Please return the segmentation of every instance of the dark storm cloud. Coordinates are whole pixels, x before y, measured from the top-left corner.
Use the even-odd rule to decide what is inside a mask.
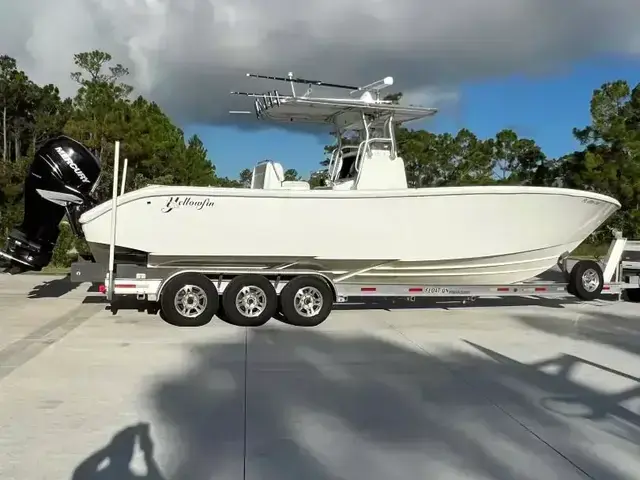
[[[412,93],[423,101],[449,98],[458,83],[517,72],[534,72],[562,67],[564,63],[603,53],[638,54],[640,10],[637,0],[366,0],[329,1],[325,0],[130,0],[23,0],[0,5],[0,50],[17,58],[22,66],[37,82],[53,82],[62,86],[65,94],[73,94],[73,84],[69,78],[73,53],[100,47],[132,70],[130,81],[140,92],[159,102],[170,113],[183,122],[238,122],[227,110],[249,108],[247,99],[229,97],[229,90],[267,90],[274,85],[244,78],[247,71],[276,75],[295,74],[329,81],[362,84],[390,75],[397,81],[394,89]],[[282,92],[287,85],[277,85]]]

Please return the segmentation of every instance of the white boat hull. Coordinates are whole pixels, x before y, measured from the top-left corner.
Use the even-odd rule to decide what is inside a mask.
[[[554,266],[560,255],[572,251],[611,216],[620,206],[616,200],[599,194],[565,189],[529,187],[455,187],[390,191],[356,190],[293,190],[227,189],[177,186],[173,187],[148,187],[118,197],[116,246],[148,253],[147,263],[159,266],[206,265],[210,266],[267,268],[295,263],[291,268],[313,268],[337,277],[368,268],[346,282],[439,285],[490,285],[516,283],[536,276]],[[79,220],[97,262],[107,262],[111,227],[111,201],[85,213]]]

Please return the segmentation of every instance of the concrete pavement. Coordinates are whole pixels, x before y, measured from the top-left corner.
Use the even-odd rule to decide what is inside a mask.
[[[136,478],[189,480],[230,479],[311,479],[386,480],[390,478],[457,479],[640,479],[640,326],[638,305],[599,301],[587,304],[519,299],[485,300],[461,308],[459,302],[435,301],[419,306],[338,309],[319,329],[300,329],[272,321],[264,327],[247,331],[215,320],[210,326],[184,330],[163,323],[159,317],[122,309],[113,316],[96,295],[59,277],[0,275],[0,479],[79,480]]]

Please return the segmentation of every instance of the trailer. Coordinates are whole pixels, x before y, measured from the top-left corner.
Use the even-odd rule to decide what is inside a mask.
[[[299,326],[317,326],[329,316],[334,305],[356,299],[361,300],[391,298],[412,300],[430,297],[461,297],[467,301],[483,297],[530,296],[550,298],[575,297],[586,302],[604,295],[616,296],[619,301],[625,291],[630,301],[640,301],[640,242],[633,242],[621,237],[614,240],[603,263],[590,260],[580,260],[569,270],[566,257],[560,264],[560,268],[566,278],[565,282],[536,281],[505,285],[412,285],[343,283],[317,271],[289,269],[264,269],[228,270],[212,268],[183,267],[175,268],[150,267],[131,264],[118,264],[109,267],[95,263],[77,262],[72,265],[71,278],[73,282],[85,282],[100,283],[100,290],[113,305],[121,297],[135,298],[149,313],[160,313],[164,320],[175,326],[201,326],[208,323],[216,316],[231,324],[248,327],[261,326],[274,316],[281,315],[288,323]]]
[[[352,280],[363,271],[356,271],[336,277],[315,270],[297,269],[295,264],[283,265],[273,268],[226,269],[203,266],[164,267],[115,262],[115,243],[117,224],[117,208],[119,161],[119,142],[116,142],[114,167],[110,251],[108,265],[89,262],[75,262],[71,269],[71,281],[78,283],[99,283],[101,291],[113,307],[120,297],[133,298],[150,313],[159,313],[166,322],[178,326],[201,326],[208,323],[216,316],[231,324],[248,327],[261,326],[275,316],[280,316],[289,323],[298,326],[317,326],[327,319],[335,304],[345,303],[354,298],[365,300],[389,298],[462,297],[467,301],[482,297],[529,296],[546,297],[574,297],[586,301],[594,300],[602,295],[616,295],[619,301],[624,292],[630,301],[640,301],[640,242],[627,240],[617,231],[604,261],[578,260],[572,268],[568,268],[568,253],[558,259],[558,266],[564,277],[564,282],[535,281],[503,285],[425,285],[365,284]],[[124,192],[126,160],[120,193]]]

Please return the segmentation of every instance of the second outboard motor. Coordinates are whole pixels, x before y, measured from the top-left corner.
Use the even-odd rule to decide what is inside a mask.
[[[82,144],[66,136],[61,136],[49,140],[37,150],[24,185],[24,215],[22,224],[10,232],[3,250],[0,255],[10,262],[14,270],[23,271],[30,270],[39,271],[50,263],[55,245],[60,232],[59,224],[66,213],[76,234],[80,234],[77,221],[80,214],[96,204],[91,196],[100,178],[101,168],[99,160]]]

